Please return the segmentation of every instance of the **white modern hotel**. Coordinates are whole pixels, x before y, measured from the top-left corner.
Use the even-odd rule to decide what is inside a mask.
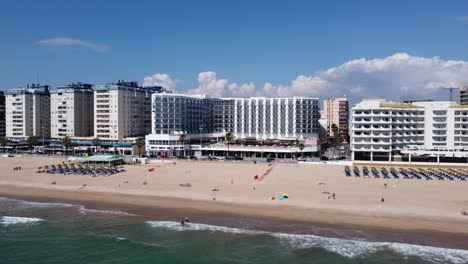
[[[208,142],[212,139],[224,137],[227,132],[232,132],[235,139],[241,139],[245,142],[255,142],[262,145],[266,142],[276,145],[287,142],[292,142],[297,139],[306,143],[302,152],[309,153],[317,152],[317,146],[309,143],[312,138],[317,139],[319,113],[318,108],[318,99],[305,97],[275,98],[258,97],[248,98],[209,98],[204,95],[171,94],[161,93],[152,95],[152,133],[146,136],[146,149],[148,153],[155,155],[178,155],[181,150],[197,152],[201,151],[205,154],[227,151],[227,146],[222,144],[210,144],[202,147],[202,142]],[[246,155],[259,154],[253,152],[265,152],[285,158],[302,151],[295,147],[261,148],[252,143],[252,147],[242,146],[232,146],[231,151]],[[192,144],[185,144],[178,139],[181,134],[186,135],[186,140]]]
[[[351,147],[353,160],[384,161],[417,161],[460,161],[468,158],[468,105],[458,105],[454,102],[444,101],[418,101],[402,103],[387,102],[381,99],[367,99],[359,103],[352,108],[351,127]]]

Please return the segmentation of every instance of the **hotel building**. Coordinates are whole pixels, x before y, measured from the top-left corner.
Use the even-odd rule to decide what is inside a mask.
[[[71,137],[89,137],[93,136],[94,128],[94,109],[92,84],[79,83],[71,84],[63,87],[59,87],[55,90],[51,90],[51,137],[57,139],[62,138],[66,136]]]
[[[377,99],[364,100],[353,107],[351,123],[351,148],[353,160],[381,160],[392,161],[396,157],[410,161],[415,158],[423,160],[435,159],[439,162],[441,158],[454,160],[468,157],[468,108],[463,105],[458,105],[454,102],[438,101],[419,101],[400,103],[395,103]]]
[[[343,141],[349,142],[349,103],[347,98],[343,97],[340,97],[335,99],[330,99],[324,100],[323,106],[323,110],[321,113],[321,124],[323,124],[327,134],[327,138],[334,138],[332,127],[334,123],[338,128]]]
[[[32,84],[32,85],[25,88],[17,88],[6,91],[6,136],[11,139],[25,139],[28,137],[49,138],[50,134],[50,101],[49,86],[47,85]]]
[[[99,85],[94,87],[94,118],[95,122],[94,131],[94,136],[105,142],[121,142],[128,139],[132,142],[134,138],[143,137],[151,132],[151,96],[156,90],[152,88],[145,88],[138,86],[138,82],[128,82],[120,81],[116,83],[104,85]]]
[[[146,148],[148,152],[157,155],[177,155],[180,150],[204,150],[200,143],[193,147],[196,142],[206,142],[215,138],[224,137],[227,132],[232,132],[235,139],[258,144],[269,143],[294,142],[299,139],[304,141],[317,137],[318,125],[318,99],[302,97],[280,98],[255,97],[251,98],[208,98],[204,95],[164,94],[153,94],[152,99],[153,103],[152,126],[152,133],[146,137]],[[226,146],[211,145],[205,150],[218,151],[226,151]],[[306,146],[303,152],[317,152],[317,146]],[[299,152],[298,147],[281,150],[285,153]],[[239,152],[253,152],[258,151],[250,148],[238,149]],[[179,137],[182,133],[186,136],[186,141],[192,143],[179,142]]]

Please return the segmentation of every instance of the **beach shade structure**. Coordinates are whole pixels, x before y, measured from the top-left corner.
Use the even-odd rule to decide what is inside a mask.
[[[345,166],[344,169],[345,176],[350,177],[351,175],[351,171],[349,167],[350,166]]]
[[[390,171],[391,175],[396,179],[399,179],[398,173],[399,174],[394,168],[391,168]]]
[[[356,177],[360,177],[360,172],[357,166],[354,166],[353,168],[353,172],[355,176]]]
[[[403,178],[406,179],[410,179],[409,174],[408,176],[408,172],[407,170],[403,168],[399,168],[399,171]]]
[[[376,178],[380,178],[379,172],[378,171],[375,167],[371,167],[371,171],[375,179]]]
[[[389,175],[387,174],[389,174],[386,168],[382,167],[380,171],[384,179],[390,179]]]
[[[363,166],[362,171],[364,177],[369,177],[369,169],[365,166]]]

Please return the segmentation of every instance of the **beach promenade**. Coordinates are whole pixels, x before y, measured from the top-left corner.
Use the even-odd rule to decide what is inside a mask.
[[[420,232],[442,232],[468,235],[468,216],[461,215],[459,211],[468,211],[468,182],[406,179],[392,179],[352,177],[345,177],[342,165],[316,164],[274,163],[270,166],[266,163],[186,161],[170,162],[131,166],[125,165],[125,172],[107,176],[72,175],[37,173],[38,167],[66,162],[66,158],[50,157],[0,157],[0,196],[44,198],[82,202],[91,202],[140,207],[157,207],[180,210],[187,214],[193,211],[216,214],[245,216],[250,217],[375,229],[387,229]],[[282,200],[278,199],[285,194],[289,198]],[[21,167],[21,170],[14,170],[15,167]]]

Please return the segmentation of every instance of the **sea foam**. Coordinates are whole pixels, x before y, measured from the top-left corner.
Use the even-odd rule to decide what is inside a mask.
[[[9,225],[22,224],[30,225],[35,224],[39,222],[45,221],[44,219],[36,218],[25,217],[11,216],[2,216],[4,217],[0,217],[0,225],[9,226]]]
[[[295,234],[277,233],[219,226],[194,223],[189,223],[183,226],[178,222],[166,221],[148,221],[147,223],[152,227],[165,229],[175,231],[207,231],[254,235],[261,234],[267,234],[278,239],[288,247],[300,249],[309,248],[322,248],[330,252],[333,252],[345,257],[353,258],[373,254],[381,251],[385,251],[389,250],[405,256],[416,256],[434,263],[452,263],[457,264],[468,263],[468,250],[441,248],[411,244],[388,242],[374,242],[348,239],[324,237],[313,235],[305,235]]]

